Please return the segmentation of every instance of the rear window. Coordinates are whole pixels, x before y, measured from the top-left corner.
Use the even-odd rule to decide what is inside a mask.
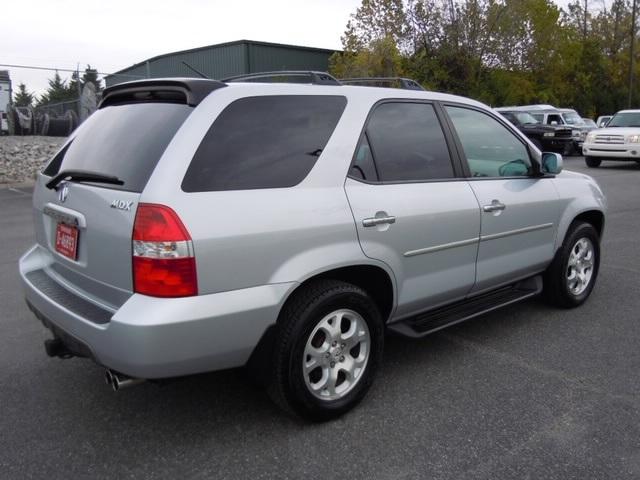
[[[213,123],[195,154],[182,183],[182,189],[186,192],[216,191],[291,187],[301,182],[311,170],[325,147],[337,124],[346,105],[346,98],[341,96],[300,96],[289,95],[251,97],[238,100],[226,107]]]
[[[104,185],[105,187],[138,192],[142,191],[166,147],[192,110],[190,106],[170,103],[139,103],[108,107],[98,110],[82,124],[75,138],[52,160],[43,173],[51,177],[64,170],[85,170],[118,177],[123,181],[123,185]]]

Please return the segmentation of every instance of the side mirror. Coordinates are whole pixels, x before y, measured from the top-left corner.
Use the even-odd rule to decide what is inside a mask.
[[[542,154],[542,172],[550,174],[558,174],[562,171],[563,167],[563,160],[562,155],[556,153],[546,152]]]

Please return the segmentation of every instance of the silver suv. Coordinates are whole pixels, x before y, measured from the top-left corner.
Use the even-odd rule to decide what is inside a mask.
[[[325,420],[344,413],[364,397],[381,362],[386,329],[416,338],[494,309],[542,293],[561,308],[581,305],[592,292],[598,271],[606,201],[601,189],[589,176],[562,171],[562,156],[540,153],[518,130],[488,107],[470,99],[425,91],[325,84],[223,82],[201,79],[162,79],[121,84],[107,89],[99,109],[73,134],[37,178],[33,199],[37,243],[20,259],[20,272],[30,309],[54,335],[45,345],[50,357],[89,356],[107,369],[107,380],[115,389],[143,382],[247,365],[281,406],[311,420]]]

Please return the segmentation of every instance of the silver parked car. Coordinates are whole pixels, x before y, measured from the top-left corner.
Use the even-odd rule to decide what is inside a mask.
[[[36,243],[21,259],[19,268],[29,307],[54,336],[45,343],[49,356],[85,356],[104,366],[113,387],[247,365],[279,405],[306,418],[323,421],[346,412],[364,397],[381,363],[386,328],[414,338],[541,293],[559,307],[577,307],[589,297],[597,278],[606,206],[604,194],[591,177],[562,170],[562,156],[539,152],[515,127],[488,107],[470,99],[425,91],[342,85],[324,74],[315,84],[224,82],[201,79],[171,79],[136,81],[107,88],[99,109],[72,136],[38,176],[33,197]]]

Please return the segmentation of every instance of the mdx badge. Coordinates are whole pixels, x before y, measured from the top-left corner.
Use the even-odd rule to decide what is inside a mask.
[[[127,211],[130,211],[132,206],[134,202],[130,201],[118,200],[113,200],[110,205],[111,208]]]

